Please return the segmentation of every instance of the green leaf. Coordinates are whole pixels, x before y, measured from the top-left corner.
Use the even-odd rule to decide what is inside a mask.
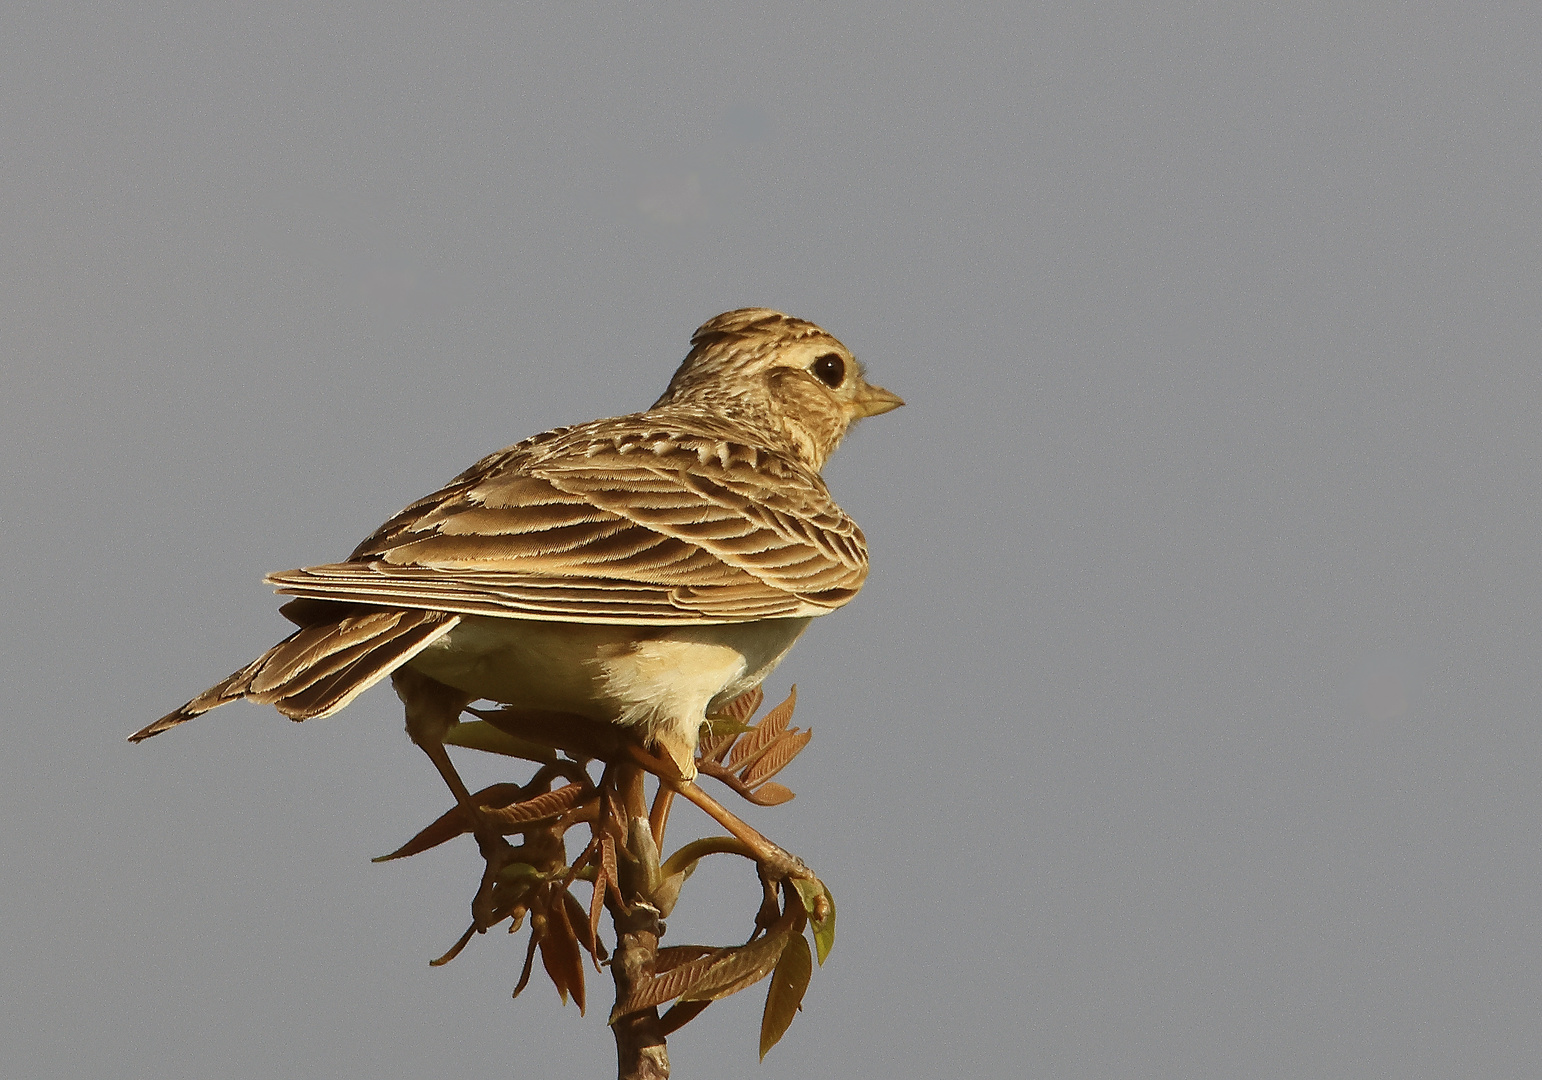
[[[533,865],[521,862],[512,862],[501,867],[495,880],[504,884],[513,884],[519,882],[532,882],[544,880],[546,875]]]
[[[760,1057],[762,1061],[767,1053],[784,1035],[798,1010],[809,983],[812,971],[812,963],[807,942],[802,935],[791,935],[786,943],[771,978],[764,1010],[760,1040]]]
[[[464,721],[451,727],[442,741],[447,745],[452,745],[544,763],[554,762],[558,756],[553,748],[513,736],[484,721]]]
[[[835,903],[829,889],[820,882],[796,877],[792,882],[799,894],[813,930],[819,964],[822,965],[832,949],[835,935]],[[826,917],[820,920],[814,916],[822,896],[828,907]]]

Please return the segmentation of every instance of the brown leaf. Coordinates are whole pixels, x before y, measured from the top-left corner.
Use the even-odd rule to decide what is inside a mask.
[[[759,721],[754,731],[740,738],[729,755],[727,763],[728,767],[736,770],[764,751],[786,728],[793,714],[796,700],[796,688],[794,685],[787,699],[771,710]]]
[[[495,808],[487,808],[483,815],[489,820],[504,826],[521,825],[557,816],[581,801],[585,794],[585,786],[578,784],[570,784],[553,791],[547,792],[530,799]]]
[[[434,821],[396,850],[388,854],[373,858],[372,862],[380,863],[414,855],[430,849],[457,837],[468,831],[464,823],[464,815],[458,807]]]
[[[763,702],[764,696],[762,688],[758,686],[727,703],[715,715],[726,716],[742,723],[746,722],[753,715]]]
[[[520,798],[525,790],[521,785],[511,783],[497,783],[480,790],[472,795],[473,804],[483,807],[497,807],[506,806]]]
[[[565,904],[559,901],[552,902],[547,912],[546,929],[540,940],[540,948],[543,964],[565,1005],[570,992],[582,1015],[585,1009],[585,995],[583,965],[578,941],[569,921]]]
[[[520,977],[512,994],[512,998],[517,998],[528,984],[532,973],[534,959],[544,925],[544,916],[537,915],[532,917],[531,931],[526,955]]]
[[[806,939],[800,934],[791,934],[788,938],[772,975],[764,1010],[760,1040],[760,1056],[763,1061],[767,1053],[784,1035],[799,1008],[811,978],[812,960]]]
[[[681,945],[662,948],[657,951],[654,969],[655,976],[661,975],[684,964],[720,951],[717,947],[697,945]]]
[[[778,733],[787,729],[796,707],[797,687],[794,683],[789,689],[789,694],[784,700],[765,714],[759,722],[758,727],[770,726]]]
[[[782,734],[768,746],[761,757],[740,774],[744,784],[753,788],[777,774],[807,746],[812,737],[812,730],[800,731],[794,730]]]
[[[590,924],[588,917],[579,901],[565,888],[561,895],[562,902],[566,909],[566,916],[581,946],[590,953],[597,971],[601,970],[598,962],[606,956],[606,951]]]
[[[604,895],[609,881],[602,854],[596,858],[597,867],[588,915],[589,938],[596,941],[603,908]]]
[[[373,862],[384,862],[421,853],[470,831],[464,811],[458,805],[442,815],[394,852],[375,858]],[[485,808],[503,807],[517,799],[523,789],[517,784],[495,784],[476,793],[471,797],[476,804]]]
[[[602,792],[602,806],[599,820],[603,831],[614,838],[619,843],[625,844],[626,839],[624,823],[628,818],[619,795],[613,790],[606,788]]]
[[[763,806],[774,806],[790,801],[795,797],[795,793],[783,785],[772,781],[762,785],[754,791],[743,796],[753,803]]]
[[[750,943],[731,950],[728,955],[715,961],[709,969],[680,996],[682,1001],[721,999],[746,988],[770,973],[778,961],[790,934],[783,931],[771,933]]]
[[[650,983],[638,988],[623,1002],[618,1003],[611,1017],[612,1023],[621,1015],[661,1004],[675,998],[688,989],[707,972],[716,959],[733,950],[719,949],[707,955],[672,968],[665,973],[656,976]]]
[[[658,1029],[660,1035],[668,1036],[696,1017],[710,1005],[711,1001],[693,1001],[691,1002],[678,1002],[660,1017]]]
[[[431,967],[443,966],[455,958],[463,949],[478,928],[474,922],[455,944],[444,954],[438,958],[429,962]]]
[[[719,761],[739,736],[740,732],[718,733],[709,733],[701,734],[698,741],[698,757],[704,760],[713,761]]]
[[[610,834],[602,835],[600,848],[601,854],[601,868],[613,897],[618,905],[624,908],[626,904],[620,890],[615,840]]]

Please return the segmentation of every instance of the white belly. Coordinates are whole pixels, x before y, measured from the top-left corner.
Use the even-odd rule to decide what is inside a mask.
[[[770,619],[746,623],[653,628],[647,627],[554,622],[464,615],[459,626],[412,659],[410,666],[439,681],[480,698],[521,707],[574,713],[594,719],[641,727],[648,739],[695,749],[700,724],[709,709],[760,685],[808,626],[809,618]]]

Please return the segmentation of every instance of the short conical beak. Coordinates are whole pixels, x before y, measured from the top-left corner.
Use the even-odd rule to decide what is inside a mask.
[[[866,385],[853,397],[853,404],[858,417],[869,417],[889,412],[904,405],[904,401],[898,396],[882,388],[870,385]]]

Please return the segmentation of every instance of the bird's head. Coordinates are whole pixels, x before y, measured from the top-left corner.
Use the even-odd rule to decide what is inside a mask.
[[[895,394],[866,382],[862,366],[841,342],[815,324],[768,309],[750,308],[727,312],[704,323],[692,336],[692,348],[655,406],[690,404],[716,411],[762,428],[785,443],[793,453],[817,472],[856,420],[890,411],[905,403]]]

